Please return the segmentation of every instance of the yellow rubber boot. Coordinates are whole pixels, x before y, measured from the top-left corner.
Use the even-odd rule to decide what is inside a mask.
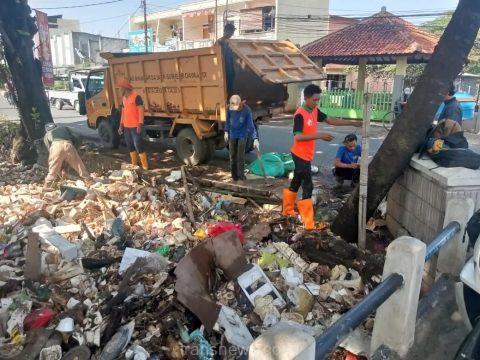
[[[139,165],[138,164],[139,159],[138,154],[136,151],[132,151],[134,152],[130,152],[131,164],[135,166]]]
[[[139,154],[141,165],[144,170],[148,170],[148,161],[146,152],[144,152]]]
[[[282,209],[282,213],[284,216],[288,216],[295,217],[296,215],[295,211],[294,210],[294,206],[297,194],[296,192],[291,191],[288,189],[283,189],[282,200],[283,204]]]
[[[304,229],[307,230],[315,230],[314,215],[313,202],[311,198],[309,199],[302,200],[297,202],[297,204],[300,215],[304,224]]]

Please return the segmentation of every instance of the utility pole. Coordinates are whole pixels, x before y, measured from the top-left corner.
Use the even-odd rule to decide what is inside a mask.
[[[145,52],[148,53],[148,34],[147,15],[147,7],[146,0],[142,0],[143,11],[144,15],[144,26],[145,44]]]

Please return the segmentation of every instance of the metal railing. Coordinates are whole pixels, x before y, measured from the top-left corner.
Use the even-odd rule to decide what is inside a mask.
[[[379,285],[361,301],[344,314],[332,325],[325,331],[320,336],[316,337],[316,359],[325,359],[331,352],[344,338],[364,321],[368,316],[374,312],[388,299],[398,290],[403,286],[404,279],[402,275],[395,273],[390,275]],[[433,256],[460,231],[461,225],[456,221],[452,221],[440,232],[435,236],[426,249],[425,261],[428,261]]]

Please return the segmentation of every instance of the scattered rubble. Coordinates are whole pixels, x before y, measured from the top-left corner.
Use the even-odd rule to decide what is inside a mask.
[[[299,222],[283,218],[279,212],[278,199],[268,191],[218,182],[198,175],[199,169],[172,170],[169,177],[147,174],[131,166],[96,176],[97,182],[87,190],[81,181],[66,180],[61,188],[43,189],[44,169],[4,163],[0,165],[0,245],[3,255],[0,261],[0,354],[16,354],[18,359],[88,359],[92,356],[104,360],[113,360],[120,356],[133,360],[194,358],[211,360],[213,353],[242,354],[259,335],[280,323],[296,324],[313,335],[322,332],[337,315],[349,309],[376,285],[382,268],[367,266],[369,255],[335,237],[327,231],[304,234]],[[326,193],[317,193],[317,202],[326,213]]]

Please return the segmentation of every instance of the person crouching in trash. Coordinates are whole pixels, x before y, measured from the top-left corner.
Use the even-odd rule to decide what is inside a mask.
[[[354,187],[357,182],[358,184],[360,173],[360,165],[358,162],[362,152],[362,146],[357,144],[357,136],[354,134],[350,134],[345,137],[342,146],[338,149],[335,160],[334,165],[335,166],[334,173],[338,186],[342,186],[345,180],[351,180],[351,187]]]
[[[242,181],[247,180],[244,173],[245,163],[245,150],[247,141],[250,137],[254,139],[253,147],[259,151],[259,144],[257,132],[253,120],[252,110],[242,101],[240,95],[233,95],[230,99],[227,114],[224,138],[225,136],[225,141],[229,146],[230,168],[233,181]]]

